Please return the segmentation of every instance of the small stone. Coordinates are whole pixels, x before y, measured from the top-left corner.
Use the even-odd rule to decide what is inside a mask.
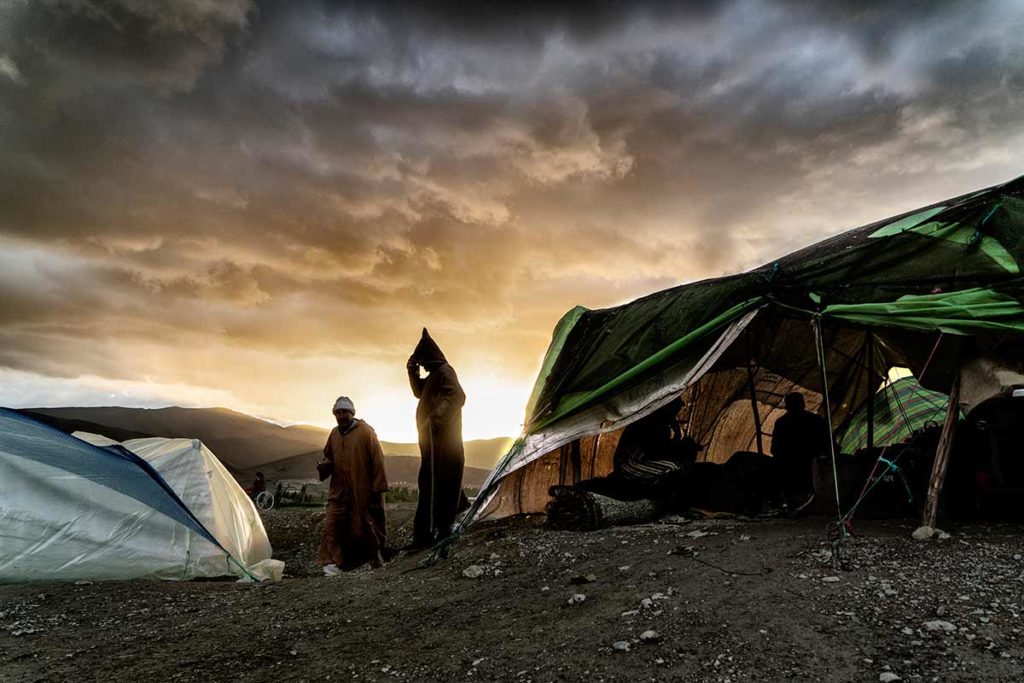
[[[746,542],[751,540],[751,536],[746,534],[743,534],[739,536],[739,541],[742,542]]]
[[[631,649],[631,645],[629,641],[623,640],[613,642],[612,647],[613,649],[619,651],[628,651]]]
[[[94,583],[95,582],[84,580],[79,580],[74,583],[74,585],[80,586],[84,586],[93,585]]]
[[[946,532],[939,529],[934,529],[935,537],[939,540],[947,540],[951,538],[950,534]]]
[[[956,631],[956,627],[950,622],[941,620],[934,620],[930,621],[924,622],[924,627],[929,631],[935,631],[952,632]]]
[[[463,574],[466,578],[475,579],[479,578],[485,574],[483,568],[478,565],[470,565],[463,570]]]
[[[708,533],[703,531],[698,530],[694,530],[687,533],[684,535],[690,538],[694,538],[694,539],[703,537],[708,536]]]
[[[575,593],[568,599],[568,603],[570,606],[580,604],[586,601],[587,596],[581,593]]]
[[[914,630],[908,627],[904,627],[901,632],[905,635],[914,635]]]
[[[596,582],[598,580],[596,575],[592,574],[583,574],[574,576],[570,580],[570,584],[575,585],[580,585],[592,583]]]
[[[639,637],[642,642],[649,643],[655,643],[660,642],[662,638],[656,631],[652,630],[647,630],[641,633]]]
[[[879,675],[879,679],[880,683],[892,683],[896,681],[900,681],[901,677],[895,673],[890,671],[884,671]]]
[[[836,583],[840,582],[840,577],[836,576],[826,576],[821,579],[822,582],[827,583]]]
[[[919,541],[923,541],[931,539],[935,533],[935,530],[931,527],[926,525],[917,528],[912,534],[912,539]]]

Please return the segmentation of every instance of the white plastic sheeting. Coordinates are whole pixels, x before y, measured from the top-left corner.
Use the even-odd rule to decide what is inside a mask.
[[[280,571],[264,561],[271,559],[272,549],[260,517],[252,501],[211,451],[198,439],[145,438],[126,441],[119,444],[150,463],[202,524],[233,557],[250,571],[280,577]],[[191,577],[216,576],[225,574],[226,564],[223,552],[206,543],[206,547],[195,545],[193,537],[188,548],[178,546],[180,551],[187,551],[190,556]],[[78,432],[73,435],[97,446],[108,446],[116,443],[102,436]],[[232,566],[232,573],[239,574],[238,569]]]

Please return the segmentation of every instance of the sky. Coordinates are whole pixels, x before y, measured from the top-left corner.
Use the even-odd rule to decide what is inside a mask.
[[[703,1],[683,3],[387,3],[221,0],[0,0],[0,405],[224,406],[286,423],[330,424],[334,397],[345,393],[384,439],[413,441],[416,432],[404,364],[425,325],[448,355],[469,395],[464,418],[467,439],[515,434],[554,324],[571,306],[608,307],[669,286],[751,268],[836,232],[1024,174],[1024,2],[901,2]]]

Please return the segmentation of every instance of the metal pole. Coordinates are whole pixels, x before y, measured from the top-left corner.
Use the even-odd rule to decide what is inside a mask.
[[[867,432],[867,447],[870,453],[874,447],[875,405],[875,398],[876,392],[874,384],[874,353],[873,334],[867,331],[866,336],[868,383],[869,394],[868,401],[868,410],[867,417],[868,421]]]
[[[832,420],[828,387],[825,351],[822,334],[820,318],[814,318],[811,323],[814,329],[822,384],[822,394],[825,407],[825,418],[827,422],[829,434],[829,446],[832,463],[833,475],[838,519],[842,519],[841,501],[838,480],[838,472],[835,449],[835,441],[833,433]]]

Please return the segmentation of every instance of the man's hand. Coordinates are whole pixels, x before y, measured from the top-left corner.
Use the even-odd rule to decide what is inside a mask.
[[[418,372],[420,364],[413,358],[411,356],[407,362],[407,369],[410,373],[414,372]]]
[[[333,464],[328,458],[321,458],[316,465],[320,481],[324,481],[333,474]]]

